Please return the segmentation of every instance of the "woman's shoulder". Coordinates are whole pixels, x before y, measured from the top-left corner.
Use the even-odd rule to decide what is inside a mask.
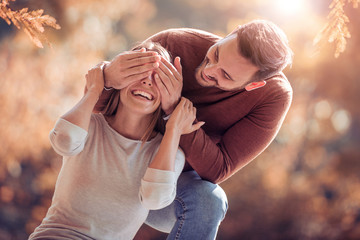
[[[99,131],[104,131],[105,128],[107,123],[105,117],[100,113],[92,113],[91,115],[89,127],[89,133],[91,133],[101,130]]]
[[[148,144],[154,146],[159,147],[160,144],[162,140],[163,136],[160,132],[157,132],[155,136],[147,141],[145,144]]]
[[[90,124],[97,125],[102,125],[107,124],[107,122],[103,114],[101,113],[92,113],[91,116],[90,120]]]

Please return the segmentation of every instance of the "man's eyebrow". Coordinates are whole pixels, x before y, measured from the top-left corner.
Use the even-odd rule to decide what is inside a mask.
[[[230,76],[232,75],[228,74],[222,67],[221,71],[222,69],[223,74],[229,78],[230,80],[234,81],[234,79]],[[218,58],[219,60],[220,58],[220,48],[221,47],[217,46],[216,50]]]

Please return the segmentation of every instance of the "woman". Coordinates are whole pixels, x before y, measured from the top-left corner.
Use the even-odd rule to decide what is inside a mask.
[[[111,100],[103,113],[91,113],[104,87],[103,62],[90,70],[86,76],[86,91],[82,99],[68,112],[59,119],[50,134],[50,140],[55,151],[63,156],[63,164],[55,188],[52,204],[40,226],[30,235],[29,239],[132,239],[145,220],[150,209],[160,209],[170,204],[174,199],[176,192],[176,181],[182,170],[184,163],[184,154],[178,148],[180,136],[196,130],[202,126],[203,122],[193,124],[195,117],[196,111],[189,100],[183,98],[167,122],[164,137],[153,130],[160,111],[160,96],[159,91],[151,76],[112,93]],[[146,50],[156,51],[163,55],[161,47],[150,43]]]

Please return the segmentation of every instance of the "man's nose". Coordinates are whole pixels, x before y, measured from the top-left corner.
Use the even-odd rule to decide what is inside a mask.
[[[208,76],[212,77],[216,77],[216,70],[217,68],[215,64],[207,64],[204,69],[205,74]]]

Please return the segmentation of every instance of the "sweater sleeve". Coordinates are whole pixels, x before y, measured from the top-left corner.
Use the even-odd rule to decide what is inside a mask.
[[[83,150],[85,143],[87,135],[87,131],[78,126],[75,125],[68,121],[64,119],[60,118],[56,123],[54,129],[52,129],[49,135],[50,141],[54,150],[60,155],[65,156],[70,156],[75,155],[79,153]]]
[[[160,170],[148,167],[143,178],[141,181],[141,185],[139,193],[140,200],[143,206],[148,209],[153,210],[160,209],[165,207],[172,203],[176,195],[176,187],[178,178],[183,169],[184,165],[185,159],[184,153],[179,149],[176,154],[175,167],[175,171],[168,171]]]
[[[262,102],[265,102],[258,106],[228,129],[221,136],[220,141],[215,142],[202,128],[190,134],[182,136],[180,144],[185,153],[187,162],[202,178],[215,183],[220,183],[231,177],[235,173],[249,163],[268,147],[277,134],[289,109],[292,99],[292,89],[287,92],[283,92],[276,96],[272,96]]]

